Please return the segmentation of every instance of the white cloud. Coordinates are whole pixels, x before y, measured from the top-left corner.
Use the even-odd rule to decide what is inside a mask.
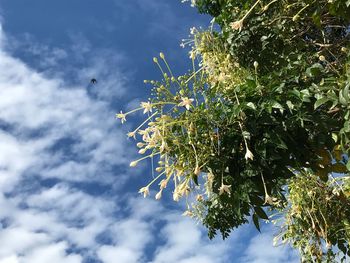
[[[82,259],[80,255],[72,254],[67,254],[64,250],[68,248],[68,245],[64,242],[61,242],[53,244],[45,245],[38,247],[30,252],[29,254],[24,257],[19,257],[19,262],[27,263],[31,262],[40,263],[63,263],[61,262],[70,263],[79,263],[83,260]]]
[[[101,260],[105,263],[115,263],[117,259],[119,263],[135,263],[139,262],[137,254],[132,250],[128,248],[122,247],[106,246],[102,246],[98,252],[98,255]]]
[[[0,262],[66,262],[73,263],[82,261],[82,255],[72,253],[68,254],[67,249],[74,247],[81,249],[87,248],[94,251],[100,246],[96,238],[114,222],[114,215],[118,210],[113,194],[95,196],[80,187],[74,187],[72,183],[76,182],[101,185],[110,190],[115,183],[122,187],[128,175],[118,174],[118,178],[112,168],[121,165],[126,166],[130,158],[126,151],[125,135],[117,127],[117,123],[114,119],[114,113],[109,107],[109,102],[101,96],[92,99],[83,87],[71,87],[63,80],[57,77],[49,78],[44,74],[39,73],[2,50],[0,54],[0,122],[2,128],[0,132],[0,202],[1,206],[0,217],[2,228],[0,232]],[[106,89],[119,81],[116,74],[114,80],[107,83]],[[42,185],[43,180],[54,179],[53,185]],[[1,31],[1,48],[6,39]],[[56,52],[60,57],[62,52]],[[102,72],[101,62],[99,66]],[[117,89],[114,93],[119,94]]]
[[[32,70],[20,61],[0,52],[0,70],[3,72],[0,77],[0,120],[12,128],[12,132],[0,134],[4,138],[3,148],[9,151],[3,151],[0,161],[5,158],[13,160],[3,162],[10,166],[6,171],[16,173],[12,178],[17,178],[21,171],[30,168],[31,163],[35,170],[40,170],[40,175],[47,177],[58,177],[66,180],[79,181],[88,179],[97,181],[98,168],[107,166],[127,164],[126,152],[122,151],[125,147],[124,134],[116,129],[116,122],[113,117],[115,113],[108,108],[108,102],[101,100],[94,100],[88,96],[85,89],[77,87],[67,87],[64,81],[57,79],[48,79],[44,76]],[[89,161],[70,160],[66,162],[61,161],[68,156],[62,151],[53,152],[50,148],[55,147],[55,143],[68,138],[74,140],[69,147],[72,155]],[[113,85],[118,82],[118,76],[109,79],[106,83],[106,90],[110,90]],[[98,69],[102,67],[101,61],[97,60],[96,64]],[[100,99],[108,96],[101,91]],[[124,91],[120,89],[113,92],[117,94]],[[34,138],[29,138],[30,134],[34,134]],[[98,178],[102,181],[107,178]],[[99,90],[105,90],[101,86]]]
[[[13,255],[2,259],[0,259],[0,263],[17,263],[19,262],[17,256],[15,255]]]
[[[242,263],[296,263],[300,262],[296,251],[291,250],[291,248],[287,246],[283,246],[273,247],[273,232],[271,228],[269,228],[263,233],[255,236],[250,240],[249,244],[245,250],[244,255],[241,260]]]
[[[0,247],[0,258],[10,256],[11,253],[15,251],[19,253],[24,253],[28,252],[34,248],[38,245],[44,244],[51,241],[49,237],[44,233],[36,233],[19,227],[10,228],[4,229],[0,232],[0,244],[7,244]]]
[[[217,240],[209,241],[200,228],[195,226],[193,220],[176,215],[168,216],[166,226],[160,231],[159,238],[164,240],[164,242],[156,251],[154,258],[151,262],[154,263],[171,263],[179,262],[183,263],[210,262],[216,263],[227,262],[229,249],[232,242],[232,240],[223,241]]]

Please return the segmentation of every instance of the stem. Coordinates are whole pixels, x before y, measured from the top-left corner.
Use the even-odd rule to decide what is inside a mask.
[[[166,172],[164,171],[161,173],[150,182],[146,187],[149,187],[150,186],[158,179]]]
[[[198,166],[198,159],[196,150],[194,145],[192,143],[191,145],[194,150],[196,162],[196,166]]]
[[[204,68],[202,66],[201,68],[197,70],[197,71],[192,74],[190,78],[186,80],[185,84],[186,84],[198,73]]]
[[[165,58],[163,60],[172,78],[173,76],[174,78],[174,76],[169,65],[168,64]]]
[[[157,65],[162,73],[162,74],[164,78],[165,73],[159,63],[160,62],[156,62]]]
[[[150,158],[156,155],[160,154],[160,152],[156,152],[158,153],[153,153],[149,155],[143,157],[135,161],[135,162],[139,162],[145,159]]]
[[[260,0],[256,1],[256,2],[248,11],[243,17],[241,20],[247,19],[246,18],[253,10],[260,1],[261,3],[261,0]]]
[[[150,116],[142,123],[133,131],[135,133],[145,124],[152,118],[157,114],[159,113],[157,111]]]
[[[298,15],[304,11],[304,10],[310,6],[310,4],[307,4],[307,5],[300,9],[298,13],[295,15],[293,16],[295,17],[300,16]]]
[[[279,0],[274,0],[272,1],[266,5],[264,6],[263,11],[263,12],[267,10],[269,7],[269,6],[278,1]]]

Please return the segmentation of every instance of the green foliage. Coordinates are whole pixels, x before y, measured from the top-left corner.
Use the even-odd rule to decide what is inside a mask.
[[[298,248],[304,262],[334,262],[336,254],[333,248],[336,247],[342,254],[340,257],[342,262],[346,262],[346,255],[350,257],[350,247],[349,243],[350,237],[350,210],[349,189],[350,183],[349,178],[333,178],[327,182],[323,182],[320,178],[307,172],[303,172],[291,180],[289,187],[289,197],[290,205],[285,212],[285,221],[282,230],[281,238],[283,242],[291,243],[294,247]]]
[[[160,198],[170,179],[174,182],[173,200],[177,201],[184,196],[190,203],[186,214],[198,218],[208,229],[210,239],[220,232],[225,239],[234,228],[252,221],[260,232],[260,220],[269,220],[269,211],[285,211],[286,220],[282,239],[300,249],[304,258],[318,262],[333,260],[335,256],[331,250],[323,251],[322,243],[337,247],[346,254],[349,246],[348,217],[349,200],[348,185],[343,183],[337,189],[329,178],[332,173],[338,173],[340,178],[349,178],[350,164],[346,156],[350,154],[350,2],[338,0],[331,1],[321,0],[249,0],[196,0],[195,4],[200,13],[212,14],[221,31],[191,29],[192,38],[186,42],[191,48],[192,69],[184,76],[174,76],[162,52],[154,61],[162,72],[162,79],[158,81],[146,81],[154,86],[151,100],[142,103],[139,109],[148,114],[145,122],[128,135],[132,137],[141,136],[139,144],[141,154],[149,154],[130,164],[134,167],[139,161],[149,158],[158,158],[157,177],[139,191],[147,196],[151,185],[159,180],[160,189],[155,198]],[[123,121],[130,112],[116,115]],[[341,222],[335,222],[334,215],[339,216]],[[320,204],[328,204],[326,209]]]

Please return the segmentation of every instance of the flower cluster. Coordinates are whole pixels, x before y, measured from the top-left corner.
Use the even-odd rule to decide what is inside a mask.
[[[192,194],[197,196],[196,201],[200,203],[207,199],[224,195],[231,195],[232,187],[229,183],[227,175],[210,167],[221,153],[220,145],[221,141],[220,136],[224,136],[224,128],[221,132],[221,126],[226,124],[220,122],[225,104],[217,108],[218,98],[217,91],[214,85],[209,88],[205,88],[212,78],[218,78],[215,82],[223,84],[227,81],[222,79],[223,71],[228,71],[233,65],[228,59],[226,68],[213,71],[215,66],[208,61],[202,62],[199,69],[194,68],[191,73],[177,77],[173,75],[163,53],[160,53],[159,58],[153,58],[154,63],[159,67],[163,77],[162,82],[152,81],[145,81],[145,83],[151,83],[154,87],[155,98],[151,98],[146,102],[141,102],[140,107],[126,113],[121,112],[115,116],[124,123],[128,115],[137,111],[142,111],[147,117],[136,129],[128,133],[128,137],[136,139],[140,154],[145,155],[137,160],[131,162],[129,166],[134,167],[141,161],[148,159],[158,164],[155,168],[156,176],[150,183],[138,191],[145,197],[149,195],[151,185],[157,182],[159,183],[159,192],[154,196],[157,200],[161,198],[163,191],[171,180],[174,188],[173,193],[173,200],[178,201],[183,197],[187,198]],[[240,155],[243,160],[253,160],[253,154],[248,147],[247,137],[241,136],[243,150]],[[237,123],[237,132],[243,132],[243,120]],[[202,42],[196,42],[196,48],[201,49]],[[194,39],[200,32],[193,29]],[[213,117],[218,119],[213,123]],[[227,167],[226,160],[224,166]]]

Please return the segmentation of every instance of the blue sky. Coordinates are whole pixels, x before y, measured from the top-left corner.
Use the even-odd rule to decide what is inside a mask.
[[[298,262],[297,256],[285,247],[272,248],[273,229],[265,227],[262,234],[257,234],[253,227],[247,226],[234,231],[231,237],[224,242],[219,238],[209,241],[205,229],[192,220],[181,216],[184,209],[183,204],[168,201],[166,197],[160,201],[140,196],[137,192],[151,177],[150,167],[146,165],[131,169],[128,163],[135,158],[137,151],[133,141],[127,139],[126,132],[135,123],[131,120],[124,126],[114,119],[115,113],[130,108],[147,99],[150,87],[143,84],[143,79],[156,79],[161,76],[151,60],[161,51],[165,53],[176,73],[186,72],[189,61],[187,51],[179,46],[181,39],[188,36],[190,27],[207,26],[211,18],[199,14],[187,4],[181,4],[181,0],[62,0],[58,1],[36,0],[27,1],[11,0],[1,0],[0,5],[1,28],[0,35],[0,236],[0,263],[79,263],[147,263],[219,263],[234,262],[251,263]],[[88,83],[93,76],[99,81],[93,86]]]

